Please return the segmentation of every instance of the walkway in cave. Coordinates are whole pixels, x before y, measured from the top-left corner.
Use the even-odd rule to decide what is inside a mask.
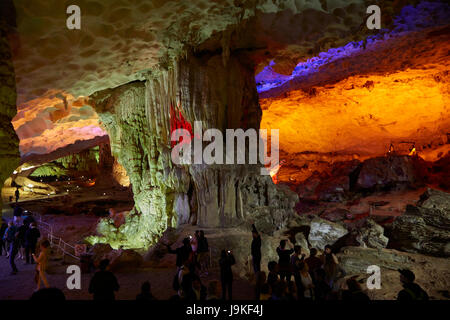
[[[160,300],[167,300],[173,295],[172,284],[173,276],[176,272],[176,268],[141,268],[130,272],[116,273],[120,287],[119,291],[116,295],[116,299],[125,300],[134,300],[140,289],[141,284],[145,281],[150,281],[153,294]],[[25,265],[23,261],[17,259],[16,262],[19,271],[17,275],[10,275],[11,270],[8,261],[5,256],[0,256],[0,300],[8,300],[29,299],[35,289],[35,285],[33,280],[34,274],[34,265]],[[63,290],[67,300],[91,300],[92,296],[88,292],[88,286],[93,273],[89,274],[82,274],[81,290],[69,290],[66,286],[67,276],[66,271],[67,265],[62,265],[61,260],[57,261],[52,261],[48,276],[49,283],[53,286]],[[253,289],[249,282],[242,280],[233,282],[233,294],[235,299],[243,300],[253,299]],[[209,276],[202,279],[203,284],[207,286],[208,281],[219,279],[218,270],[214,270]]]

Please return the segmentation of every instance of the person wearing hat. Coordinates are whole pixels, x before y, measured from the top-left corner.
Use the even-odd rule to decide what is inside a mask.
[[[403,290],[398,293],[397,300],[401,301],[418,300],[427,300],[429,299],[428,295],[418,284],[414,283],[415,279],[415,275],[411,270],[405,269],[399,269],[400,276],[400,280],[403,286]]]

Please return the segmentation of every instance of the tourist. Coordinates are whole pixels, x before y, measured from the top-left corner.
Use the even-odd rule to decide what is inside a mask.
[[[189,275],[190,273],[189,266],[187,260],[178,268],[178,269],[173,281],[173,288],[177,293],[180,299],[184,299],[187,298],[191,290],[192,284],[190,281],[191,279]]]
[[[264,271],[260,271],[256,274],[255,289],[255,300],[260,300],[261,289],[262,287],[266,282],[266,274]]]
[[[220,269],[221,280],[222,290],[222,299],[225,300],[226,298],[226,292],[228,291],[229,300],[232,300],[232,288],[233,276],[232,267],[235,263],[235,259],[231,251],[222,250],[221,257],[219,261]]]
[[[199,276],[195,274],[193,274],[192,285],[192,292],[194,295],[194,300],[199,301],[204,301],[206,300],[207,292],[207,288],[203,285]]]
[[[36,266],[36,270],[38,274],[37,279],[37,287],[36,291],[40,289],[41,280],[42,281],[47,289],[49,286],[46,275],[46,273],[48,262],[50,243],[48,240],[45,240],[41,243],[40,248],[40,252],[39,257],[36,258],[35,254],[32,254],[32,256],[37,265]]]
[[[23,221],[23,222],[28,228],[31,224],[31,223],[35,222],[35,220],[30,212],[26,211],[25,212],[25,217]]]
[[[20,196],[19,188],[17,186],[15,193],[15,199],[16,203],[18,203]]]
[[[105,259],[100,262],[99,269],[101,270],[96,272],[90,282],[88,291],[93,295],[93,300],[115,300],[115,296],[114,292],[118,291],[120,287],[115,276],[112,272],[106,270],[109,264],[109,259]]]
[[[278,261],[280,279],[283,280],[290,281],[291,275],[291,271],[290,256],[294,251],[294,249],[286,249],[286,245],[287,241],[285,240],[281,240],[279,246],[276,250],[279,257],[279,263]]]
[[[317,249],[315,248],[311,248],[309,257],[305,259],[305,261],[308,265],[309,271],[313,280],[314,281],[316,277],[316,271],[321,268],[322,264],[322,260],[316,256],[317,254]]]
[[[320,301],[328,300],[331,293],[331,289],[325,279],[326,278],[326,274],[324,270],[320,268],[316,270],[315,275],[315,279],[313,279],[314,286],[315,300]],[[311,276],[311,271],[310,274]]]
[[[274,286],[272,290],[272,294],[269,300],[280,301],[285,301],[287,300],[286,293],[287,289],[287,285],[286,281],[282,280],[279,280]]]
[[[338,279],[343,276],[345,276],[345,272],[340,268],[339,263],[337,258],[332,251],[330,244],[325,246],[325,251],[323,257],[323,269],[325,270],[326,276],[325,280],[331,288],[333,288],[336,281]]]
[[[198,245],[198,240],[200,235],[199,234],[199,230],[196,230],[193,237],[191,235],[190,238],[190,242],[192,250],[194,253],[195,254],[197,253]]]
[[[8,228],[6,230],[4,235],[3,236],[3,241],[5,241],[6,245],[6,247],[8,250],[6,257],[9,258],[11,253],[11,245],[15,242],[16,238],[17,228],[11,220],[8,224]]]
[[[141,288],[141,292],[136,296],[136,300],[141,301],[149,301],[158,300],[152,295],[151,290],[151,286],[149,281],[145,281],[142,285]]]
[[[27,230],[28,232],[28,227],[24,221],[23,223],[17,230],[17,235],[19,259],[24,260],[25,260],[25,237]]]
[[[166,245],[169,253],[174,254],[176,254],[176,265],[179,271],[182,265],[183,266],[186,261],[190,260],[192,251],[192,247],[191,247],[189,238],[184,238],[183,241],[183,245],[175,250],[171,249],[170,245]]]
[[[23,223],[22,215],[23,213],[23,209],[17,205],[14,208],[13,217],[13,221],[16,227],[20,227]]]
[[[303,287],[301,282],[300,273],[300,266],[304,259],[305,255],[301,253],[301,247],[297,245],[295,246],[294,247],[294,253],[291,257],[291,263],[292,275],[294,276],[294,280],[297,287],[297,292],[303,292]]]
[[[33,259],[30,259],[32,254],[34,254],[38,240],[40,237],[40,231],[38,230],[36,222],[32,222],[29,229],[26,231],[25,238],[25,256],[26,264],[33,263]]]
[[[201,275],[208,275],[208,263],[209,247],[207,239],[204,234],[204,230],[200,230],[199,235],[197,252],[198,262],[200,266],[200,269]]]
[[[272,294],[271,286],[267,283],[266,283],[262,285],[261,289],[260,296],[259,300],[264,301],[269,300]]]
[[[199,230],[196,230],[194,234],[194,236],[189,236],[190,238],[190,243],[192,251],[192,262],[197,268],[198,261],[197,252],[198,248]]]
[[[314,286],[312,278],[309,272],[308,264],[302,262],[300,266],[300,277],[303,288],[303,299],[308,300],[313,300],[314,298]]]
[[[252,237],[253,239],[251,245],[251,251],[253,268],[255,275],[261,270],[261,260],[262,256],[261,251],[261,238],[254,224],[252,224]]]
[[[287,291],[286,296],[289,301],[295,301],[299,299],[298,296],[297,286],[294,281],[289,281],[287,284]]]
[[[407,269],[399,269],[401,284],[402,282],[403,289],[398,293],[397,300],[403,301],[420,300],[428,300],[429,298],[428,294],[417,284],[415,282],[415,274],[411,270]]]
[[[267,277],[267,282],[271,288],[272,292],[275,284],[279,281],[278,271],[278,265],[275,261],[271,261],[268,263],[268,267],[269,273]]]
[[[12,270],[11,274],[13,275],[17,274],[18,270],[15,264],[15,259],[19,249],[19,243],[17,239],[17,228],[11,220],[8,224],[8,227],[5,232],[4,239],[7,242],[8,250],[7,258],[9,258],[9,262]]]
[[[370,299],[366,293],[364,293],[360,285],[356,279],[357,275],[353,277],[349,278],[346,282],[348,289],[342,291],[342,300],[346,300],[365,301],[369,301]]]
[[[217,301],[221,300],[219,298],[221,292],[220,283],[220,282],[216,280],[211,280],[208,285],[207,296],[206,300],[211,301]]]
[[[0,256],[2,256],[4,250],[7,255],[8,250],[6,245],[6,241],[4,239],[5,233],[8,227],[8,225],[3,217],[2,219],[1,217],[0,234]]]

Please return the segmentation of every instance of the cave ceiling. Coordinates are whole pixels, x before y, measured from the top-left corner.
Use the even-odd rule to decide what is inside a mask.
[[[143,80],[151,74],[170,66],[176,58],[190,52],[221,52],[225,59],[230,50],[246,50],[255,71],[256,80],[264,108],[268,108],[277,98],[288,92],[308,92],[310,88],[343,82],[338,86],[346,87],[350,77],[390,73],[425,65],[423,73],[430,77],[448,69],[448,40],[443,35],[434,37],[438,43],[430,43],[426,35],[390,37],[382,35],[390,33],[384,30],[378,44],[368,44],[368,50],[360,50],[364,39],[375,33],[364,28],[367,5],[371,3],[363,1],[254,0],[250,1],[230,0],[155,1],[121,0],[101,1],[13,0],[17,21],[9,36],[12,47],[17,86],[18,113],[12,122],[20,140],[21,155],[49,153],[78,140],[89,140],[106,134],[94,110],[89,105],[87,97],[98,91],[119,86],[135,80]],[[414,32],[414,22],[410,16],[400,21],[394,19],[404,5],[418,1],[378,1],[381,8],[384,25]],[[74,3],[81,8],[81,30],[68,30],[66,26],[66,8]],[[302,74],[301,63],[310,63],[313,57],[325,62],[312,74]],[[345,54],[349,45],[357,48],[358,52],[341,56],[334,51],[340,47]],[[326,153],[333,148],[312,145],[304,148]],[[425,48],[417,49],[416,43],[425,41]],[[271,128],[270,119],[263,119],[263,125]],[[299,118],[297,107],[292,110],[293,118]],[[355,81],[361,86],[372,79]],[[429,60],[427,55],[433,55],[433,62]]]

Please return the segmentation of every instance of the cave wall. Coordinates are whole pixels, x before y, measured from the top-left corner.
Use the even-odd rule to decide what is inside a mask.
[[[119,87],[98,92],[91,96],[92,102],[110,136],[112,153],[127,171],[133,190],[135,207],[125,223],[118,229],[105,222],[101,227],[104,236],[93,240],[131,247],[145,247],[156,242],[165,229],[185,223],[197,224],[202,227],[222,227],[237,226],[249,219],[256,219],[265,232],[270,233],[284,226],[292,212],[298,197],[288,190],[276,187],[269,176],[260,175],[260,165],[207,165],[203,164],[175,165],[171,158],[170,123],[171,107],[181,112],[185,120],[193,125],[194,121],[201,121],[204,130],[214,128],[221,130],[239,128],[258,128],[261,115],[254,77],[253,69],[243,55],[232,53],[225,62],[220,54],[206,53],[199,56],[190,55],[178,61],[172,69],[150,73],[146,81],[137,81]]]
[[[7,22],[2,9],[0,15],[0,58],[1,62],[0,75],[0,168],[0,182],[3,186],[4,181],[10,176],[14,169],[18,167],[20,158],[18,144],[19,146],[19,140],[10,121],[16,113],[16,89],[14,68],[12,63],[11,50],[7,35],[10,31],[10,26]],[[2,205],[0,198],[0,206]]]

